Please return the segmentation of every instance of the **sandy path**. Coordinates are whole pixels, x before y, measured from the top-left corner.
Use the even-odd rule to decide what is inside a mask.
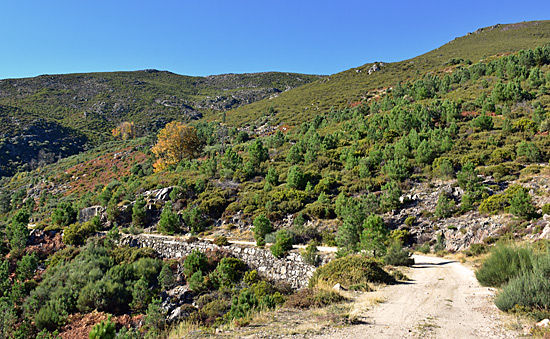
[[[416,263],[408,274],[411,279],[408,283],[394,285],[383,288],[375,293],[386,301],[368,310],[359,313],[364,323],[346,328],[333,330],[315,338],[472,338],[516,338],[518,333],[506,331],[500,319],[501,313],[490,300],[494,293],[491,289],[480,286],[475,278],[474,273],[460,263],[440,258],[421,256],[415,256]]]

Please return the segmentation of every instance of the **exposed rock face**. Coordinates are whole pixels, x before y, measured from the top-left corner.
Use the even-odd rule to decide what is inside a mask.
[[[457,217],[439,218],[431,216],[435,210],[440,193],[444,192],[453,197],[458,206],[463,193],[462,189],[456,186],[456,181],[432,181],[430,185],[422,184],[417,185],[399,200],[406,205],[398,212],[385,215],[386,222],[396,228],[405,228],[404,221],[409,216],[416,216],[416,222],[410,229],[411,234],[415,238],[417,243],[430,242],[434,244],[437,234],[442,234],[445,240],[446,251],[458,251],[468,249],[471,244],[483,242],[486,237],[498,235],[499,229],[503,227],[510,218],[504,215],[485,216],[476,211],[467,212]]]
[[[147,191],[142,194],[150,199],[165,201],[166,201],[170,200],[169,195],[173,189],[173,187],[165,187],[165,188],[148,191]]]
[[[273,256],[269,250],[252,247],[243,247],[235,245],[225,246],[218,246],[207,241],[198,241],[191,243],[175,240],[167,237],[140,235],[123,235],[120,241],[120,245],[126,245],[138,247],[149,247],[154,249],[161,257],[168,258],[180,258],[189,254],[195,249],[205,252],[209,250],[222,249],[228,252],[233,256],[242,260],[252,269],[256,269],[259,275],[273,282],[281,282],[289,284],[293,289],[301,289],[307,287],[310,278],[315,270],[315,266],[307,264],[299,253],[295,252],[290,252],[286,257],[279,259]]]
[[[92,207],[85,208],[79,211],[78,220],[81,224],[82,223],[89,221],[94,217],[98,215],[102,216],[102,213],[106,210],[101,206],[90,206]]]
[[[177,286],[172,289],[165,292],[162,297],[163,301],[161,306],[165,310],[168,315],[167,319],[170,323],[186,317],[189,315],[181,309],[182,305],[191,303],[193,299],[193,292],[189,290],[183,286]]]

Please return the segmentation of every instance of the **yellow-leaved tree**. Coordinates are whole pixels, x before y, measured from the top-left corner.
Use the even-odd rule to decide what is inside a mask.
[[[116,138],[120,138],[123,140],[131,139],[135,138],[136,134],[135,126],[133,122],[122,122],[118,127],[112,130],[112,135]]]
[[[157,143],[153,146],[152,151],[158,159],[153,165],[156,172],[163,170],[171,165],[176,165],[185,158],[191,158],[197,155],[199,151],[200,142],[194,127],[183,124],[177,121],[169,123],[159,132]]]

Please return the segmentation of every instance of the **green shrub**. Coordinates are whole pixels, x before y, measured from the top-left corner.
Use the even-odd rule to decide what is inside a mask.
[[[230,311],[225,315],[226,319],[230,320],[242,318],[249,316],[250,312],[260,304],[257,298],[251,291],[247,289],[242,289],[238,297],[233,297]]]
[[[184,267],[183,271],[184,275],[188,278],[192,276],[195,272],[199,271],[206,271],[208,263],[206,255],[195,248],[186,258],[184,262]]]
[[[350,255],[345,257],[336,259],[317,269],[310,280],[309,285],[312,288],[320,284],[332,286],[338,283],[345,287],[356,284],[363,283],[392,283],[393,279],[389,274],[382,269],[382,264],[379,260],[361,255]]]
[[[70,245],[83,245],[89,236],[97,231],[96,225],[91,221],[80,224],[77,222],[70,225],[65,228],[63,234],[63,243]]]
[[[219,236],[215,237],[213,243],[218,246],[226,246],[230,245],[230,244],[228,240],[225,236],[221,235],[223,236]]]
[[[484,286],[500,287],[506,283],[511,279],[519,275],[523,271],[532,269],[532,254],[530,250],[526,248],[504,244],[497,244],[491,251],[489,256],[482,265],[476,272],[476,277],[480,284]]]
[[[430,252],[430,245],[429,241],[425,241],[417,250],[421,253],[426,254]]]
[[[114,339],[116,335],[116,330],[115,323],[112,321],[110,315],[109,318],[94,326],[89,334],[89,339]]]
[[[49,301],[41,308],[34,318],[36,326],[39,330],[47,329],[49,331],[53,331],[58,329],[65,324],[68,318],[68,314],[65,306],[61,300],[57,299]]]
[[[243,274],[246,270],[246,264],[242,260],[235,258],[227,257],[222,259],[218,264],[215,270],[211,273],[210,278],[215,287],[231,287],[238,283],[242,278]]]
[[[471,244],[466,254],[470,256],[479,256],[479,255],[487,253],[489,251],[489,247],[486,244],[482,243],[473,243],[475,244]]]
[[[483,200],[480,204],[478,209],[479,213],[492,215],[504,211],[508,205],[508,200],[504,194],[496,194],[491,196],[490,196]]]
[[[507,311],[518,306],[533,310],[545,310],[547,314],[550,307],[550,252],[537,255],[533,259],[533,266],[531,270],[524,270],[517,276],[511,279],[503,288],[502,292],[496,296],[495,303],[500,310]]]
[[[305,262],[311,265],[317,266],[316,265],[318,264],[319,260],[319,255],[317,254],[318,250],[317,247],[317,243],[316,241],[312,241],[311,243],[307,245],[305,249],[301,254]]]
[[[408,249],[402,247],[402,243],[398,241],[394,241],[390,247],[389,247],[387,252],[383,259],[385,264],[395,266],[410,266],[414,264],[414,259],[411,257],[412,255]]]
[[[414,225],[415,224],[417,219],[416,216],[409,216],[405,219],[404,223],[406,223],[404,224],[410,227]]]
[[[543,216],[545,214],[550,215],[550,204],[544,204],[542,207],[542,212]]]
[[[270,247],[270,251],[275,257],[280,258],[287,255],[288,251],[292,249],[293,240],[293,236],[291,232],[285,229],[281,229],[276,234],[276,240],[275,244]]]

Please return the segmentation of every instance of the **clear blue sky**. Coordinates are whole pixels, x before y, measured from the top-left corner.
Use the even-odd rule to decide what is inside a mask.
[[[536,1],[349,1],[345,0],[289,1],[256,1],[122,0],[3,0],[0,12],[0,79],[26,77],[47,74],[134,70],[153,68],[188,75],[277,71],[319,74],[332,74],[373,61],[397,61],[407,59],[429,51],[459,36],[493,24],[550,19],[550,0]]]

